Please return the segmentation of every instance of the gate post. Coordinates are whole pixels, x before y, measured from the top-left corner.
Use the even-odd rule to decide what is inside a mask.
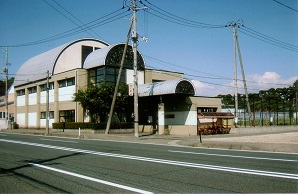
[[[164,132],[165,122],[164,107],[164,103],[159,103],[158,106],[158,129],[159,135],[164,135],[165,131]]]

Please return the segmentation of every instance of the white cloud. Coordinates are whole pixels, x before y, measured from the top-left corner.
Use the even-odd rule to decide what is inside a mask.
[[[248,93],[257,93],[261,90],[267,90],[271,88],[282,88],[292,86],[294,82],[298,79],[298,76],[292,77],[287,79],[283,79],[278,73],[274,72],[265,72],[265,73],[261,75],[257,74],[253,74],[249,75],[246,76],[246,82],[248,90]],[[196,91],[196,95],[201,96],[216,96],[219,94],[234,94],[234,80],[229,83],[222,83],[218,85],[206,84],[199,81],[193,80],[191,81],[195,84]],[[244,94],[245,93],[243,85],[242,76],[238,76],[238,93]]]
[[[293,85],[294,81],[298,79],[298,76],[289,78],[287,79],[283,79],[278,73],[274,72],[266,72],[262,75],[257,74],[249,75],[247,77],[247,81],[248,89],[251,89],[253,93],[254,92],[261,90],[266,90],[272,88],[281,88],[288,87]]]

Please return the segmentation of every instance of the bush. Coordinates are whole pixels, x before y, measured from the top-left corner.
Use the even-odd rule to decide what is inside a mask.
[[[52,123],[53,129],[79,129],[79,128],[83,129],[100,130],[106,129],[106,123],[93,123],[75,122],[60,122],[58,123]],[[130,122],[121,122],[117,123],[111,123],[110,129],[126,129],[133,128],[134,126],[134,124]]]

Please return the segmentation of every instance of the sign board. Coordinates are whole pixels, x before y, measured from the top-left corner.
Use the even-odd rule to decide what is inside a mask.
[[[134,94],[134,85],[132,83],[128,85],[129,87],[129,91],[128,92],[129,96],[133,96]]]

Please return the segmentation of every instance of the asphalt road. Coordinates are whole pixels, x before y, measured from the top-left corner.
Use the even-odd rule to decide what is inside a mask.
[[[184,147],[111,141],[72,139],[54,137],[11,134],[0,132],[0,193],[33,193],[37,194],[46,193],[127,193],[225,193],[298,193],[298,154],[290,153],[279,153],[215,149]]]

